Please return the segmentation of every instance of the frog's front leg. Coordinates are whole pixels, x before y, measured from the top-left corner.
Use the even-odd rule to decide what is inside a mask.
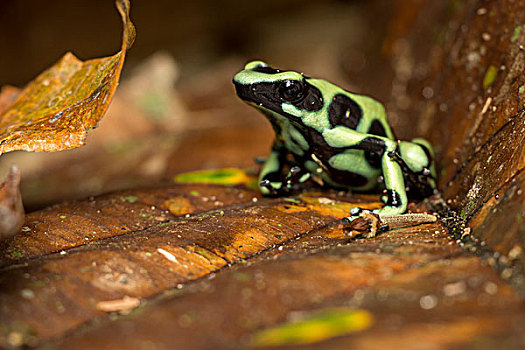
[[[259,175],[259,186],[263,195],[270,196],[281,196],[289,194],[295,184],[306,181],[309,175],[305,170],[297,166],[292,166],[287,174],[283,176],[283,168],[287,162],[286,160],[287,150],[282,147],[281,148],[279,143],[275,142],[270,153],[263,166]]]
[[[391,152],[395,152],[397,146],[397,142],[385,137],[361,133],[342,126],[340,126],[327,131],[323,134],[328,144],[333,147],[351,149],[359,149],[379,155],[381,158],[381,166],[384,179],[384,183],[387,194],[381,198],[386,205],[382,208],[373,212],[383,216],[401,214],[405,212],[407,208],[407,197],[402,170],[397,162],[391,156]],[[354,218],[359,215],[361,208],[356,208],[351,213],[350,219]]]
[[[399,165],[391,155],[395,148],[395,142],[385,144],[385,150],[381,156],[381,163],[386,194],[380,198],[385,204],[385,206],[378,210],[373,210],[374,213],[384,216],[398,215],[406,212],[408,202],[403,175],[403,173]],[[351,221],[359,216],[359,215],[362,210],[361,208],[352,208],[350,215],[345,221]],[[365,150],[372,152],[371,149],[362,148]]]
[[[281,172],[285,156],[282,154],[282,150],[274,145],[271,152],[268,156],[262,167],[261,171],[259,175],[259,187],[263,195],[276,195],[282,189]]]

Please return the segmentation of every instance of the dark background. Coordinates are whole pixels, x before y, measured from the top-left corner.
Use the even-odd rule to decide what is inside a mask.
[[[385,104],[389,114],[389,120],[399,137],[422,134],[412,131],[415,124],[402,117],[404,112],[391,97],[393,84],[392,53],[388,51],[389,35],[400,31],[392,26],[392,15],[400,11],[393,1],[277,0],[247,1],[235,0],[211,1],[132,0],[130,16],[137,30],[136,40],[127,54],[117,93],[107,114],[97,129],[89,133],[86,147],[54,154],[15,152],[5,155],[0,165],[0,174],[6,173],[11,163],[17,163],[22,170],[22,185],[25,207],[33,209],[65,199],[78,198],[167,179],[177,173],[198,169],[228,166],[253,166],[253,156],[265,155],[273,136],[270,126],[259,113],[243,104],[236,98],[230,79],[251,59],[261,59],[275,67],[303,72],[309,76],[325,78],[350,90],[372,96]],[[121,50],[121,22],[113,0],[41,1],[1,0],[0,5],[0,86],[7,85],[23,86],[69,51],[82,60],[109,56]],[[140,108],[140,97],[132,96],[126,86],[136,84],[139,89],[144,83],[133,80],[149,58],[159,53],[166,53],[174,58],[177,78],[174,89],[166,91],[177,106],[163,123],[146,115],[133,120],[133,112]],[[171,154],[162,169],[149,178],[139,171],[143,165],[163,154]],[[162,135],[171,140],[174,149],[161,149]],[[118,149],[126,150],[126,155],[109,154],[115,143],[119,143]],[[146,78],[160,79],[150,72]]]
[[[381,18],[387,12],[390,1],[310,1],[288,0],[243,1],[235,0],[218,1],[204,0],[198,1],[136,0],[132,2],[131,17],[137,29],[137,39],[127,59],[125,71],[158,50],[165,50],[173,55],[181,67],[181,79],[186,79],[196,72],[203,70],[225,57],[239,57],[243,60],[254,58],[263,58],[278,66],[307,70],[311,73],[338,80],[340,73],[334,73],[342,64],[347,73],[357,75],[351,80],[359,85],[359,74],[369,61],[364,50],[375,41],[372,36],[383,35],[385,23],[381,21],[370,24],[364,17]],[[40,72],[54,63],[67,51],[71,51],[82,60],[114,54],[120,47],[120,21],[112,0],[89,0],[67,1],[60,0],[36,1],[1,0],[0,8],[0,85],[9,84],[21,87]],[[314,65],[315,58],[321,60],[324,64]]]

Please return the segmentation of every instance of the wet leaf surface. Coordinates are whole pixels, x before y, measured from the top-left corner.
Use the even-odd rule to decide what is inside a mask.
[[[395,53],[402,56],[396,60],[405,64],[398,69],[409,69],[410,73],[402,80],[393,83],[402,85],[409,103],[402,112],[408,124],[415,123],[420,134],[428,134],[437,148],[440,187],[447,202],[472,230],[472,235],[494,250],[506,255],[515,247],[514,253],[519,252],[517,261],[522,261],[523,241],[525,234],[523,204],[521,194],[525,189],[521,178],[525,163],[524,137],[525,85],[525,35],[521,29],[525,20],[525,3],[518,1],[489,2],[465,1],[452,6],[446,2],[425,1],[420,3],[418,14],[403,23],[404,30],[393,32],[389,39]],[[400,11],[410,13],[410,1],[400,1]],[[424,74],[418,75],[415,67],[419,67]]]
[[[446,346],[468,344],[477,337],[485,339],[482,344],[509,332],[509,326],[523,318],[523,307],[519,298],[509,286],[502,282],[490,267],[484,265],[479,259],[464,252],[449,238],[444,228],[438,224],[428,224],[423,226],[397,230],[369,239],[350,241],[342,236],[339,228],[323,228],[268,251],[246,263],[237,265],[209,279],[186,285],[152,302],[136,313],[113,322],[100,319],[86,332],[78,333],[56,344],[58,348],[87,348],[94,347],[139,349],[147,344],[153,344],[157,349],[180,348],[204,349],[209,348],[227,348],[235,344],[253,345],[253,339],[266,329],[280,323],[309,318],[327,308],[342,307],[348,310],[366,310],[375,321],[368,329],[349,336],[326,336],[323,341],[309,345],[309,348],[351,348],[361,346],[368,349],[401,348],[416,348],[431,344]],[[507,342],[519,342],[519,333],[512,333]],[[265,342],[279,342],[279,337],[273,337]]]
[[[0,259],[0,265],[22,262],[42,255],[65,250],[75,247],[97,242],[104,239],[144,230],[153,226],[166,225],[180,215],[207,211],[240,202],[250,201],[254,198],[260,198],[260,193],[234,188],[200,185],[187,186],[181,185],[172,185],[158,188],[119,192],[83,201],[75,201],[54,206],[28,214],[21,233],[1,243],[4,251]]]
[[[493,248],[518,265],[525,266],[525,258],[523,254],[523,248],[525,245],[525,219],[523,209],[523,203],[525,203],[525,174],[522,170],[513,180],[507,183],[501,188],[497,190],[497,194],[489,198],[480,210],[474,214],[470,223],[472,229],[479,238],[486,242],[487,245]],[[497,232],[501,234],[493,234]]]
[[[345,216],[355,204],[342,202],[313,195],[291,200],[276,200],[260,199],[253,193],[233,188],[206,186],[175,186],[175,187],[133,193],[120,193],[100,198],[47,209],[29,216],[27,220],[34,220],[31,229],[9,242],[6,252],[1,280],[1,319],[11,319],[4,326],[3,339],[8,339],[19,323],[31,331],[23,334],[36,334],[35,343],[61,335],[104,313],[101,306],[108,301],[129,297],[141,299],[149,297],[250,258],[272,247]],[[186,198],[194,209],[188,209],[195,214],[176,218],[161,208],[176,194]],[[197,209],[209,209],[198,214]],[[43,316],[48,322],[41,322]],[[379,206],[372,203],[371,208]]]
[[[66,54],[53,66],[42,73],[19,92],[15,100],[5,107],[0,104],[0,128],[0,154],[15,150],[36,151],[58,151],[83,146],[88,129],[94,128],[105,114],[117,86],[127,49],[131,46],[135,37],[135,30],[129,18],[129,1],[119,0],[116,3],[123,22],[122,50],[113,56],[82,62],[70,53]],[[11,94],[1,99],[12,99],[13,91],[3,90],[3,94]]]

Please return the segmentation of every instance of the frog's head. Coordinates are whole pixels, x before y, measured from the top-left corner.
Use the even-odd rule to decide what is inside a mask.
[[[271,115],[279,115],[291,120],[295,120],[300,119],[306,115],[323,109],[323,96],[319,89],[308,82],[308,78],[299,73],[292,71],[284,71],[270,67],[265,63],[261,61],[252,61],[247,64],[244,69],[235,75],[233,79],[237,94],[242,100],[265,112],[270,112]]]

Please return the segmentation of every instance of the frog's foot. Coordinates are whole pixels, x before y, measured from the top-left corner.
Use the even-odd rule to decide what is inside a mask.
[[[361,216],[361,214],[366,212],[376,214],[378,214],[378,209],[373,210],[369,210],[357,207],[355,207],[351,209],[350,212],[351,215],[342,219],[344,223],[350,223],[354,220]]]
[[[382,202],[386,204],[380,209],[376,212],[381,216],[385,216],[398,215],[405,213],[407,209],[408,202],[406,193],[403,188],[402,192],[399,188],[397,192],[395,189],[389,189],[385,190],[385,195],[381,196]]]
[[[385,205],[384,207],[380,209],[375,211],[377,214],[381,216],[381,217],[386,216],[400,215],[405,213],[406,211],[406,205],[404,206],[399,206],[395,207],[393,206]]]
[[[264,179],[260,181],[260,187],[263,194],[271,196],[284,196],[289,194],[292,192],[294,185],[295,185],[301,182],[305,175],[305,172],[301,168],[297,166],[293,166],[290,170],[283,181],[271,181],[268,179]]]

